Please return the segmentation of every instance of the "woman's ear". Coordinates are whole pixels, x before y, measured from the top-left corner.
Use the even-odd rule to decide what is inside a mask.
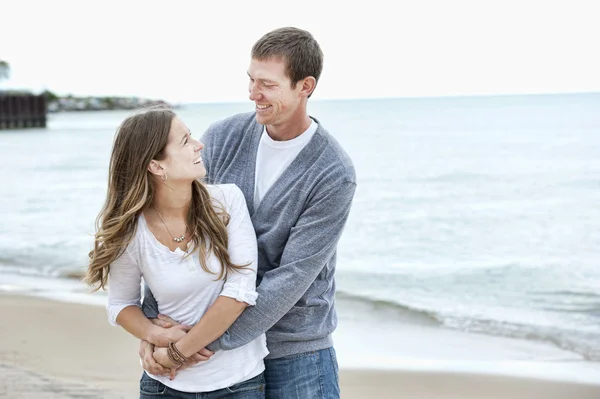
[[[160,177],[165,174],[165,171],[163,167],[156,160],[152,160],[148,166],[148,171],[157,177]]]

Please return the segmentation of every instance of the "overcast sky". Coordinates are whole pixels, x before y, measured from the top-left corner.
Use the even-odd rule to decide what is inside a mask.
[[[400,1],[329,1],[325,0],[269,1],[132,1],[128,0],[56,1],[0,0],[0,58],[11,64],[11,79],[0,83],[0,88],[49,89],[60,94],[93,95],[132,95],[181,102],[243,101],[247,99],[247,70],[251,45],[266,31],[283,26],[296,26],[310,31],[320,43],[325,55],[324,71],[313,98],[366,98],[484,94],[574,92],[600,91],[600,58],[598,54],[600,27],[595,1],[509,0],[498,1],[426,0]]]

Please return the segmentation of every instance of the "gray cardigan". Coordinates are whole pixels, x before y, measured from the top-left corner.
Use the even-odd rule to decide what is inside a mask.
[[[254,205],[255,164],[259,142],[264,126],[257,123],[253,112],[237,115],[215,123],[209,127],[202,139],[204,145],[203,160],[208,172],[207,179],[210,184],[232,183],[238,185],[244,194],[258,240],[258,264],[257,289],[259,296],[255,306],[248,307],[224,335],[207,347],[212,350],[228,350],[244,345],[266,331],[269,359],[332,347],[331,334],[337,326],[337,317],[334,306],[335,288],[336,247],[348,217],[356,185],[356,178],[353,163],[338,143],[320,124],[312,139],[264,196],[256,211]],[[149,317],[156,317],[158,307],[147,286],[142,310]]]

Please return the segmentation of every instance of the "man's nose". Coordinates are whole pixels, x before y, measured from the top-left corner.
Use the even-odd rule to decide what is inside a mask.
[[[261,95],[259,91],[254,84],[251,83],[249,86],[249,99],[252,101],[256,101],[260,99],[261,97]]]

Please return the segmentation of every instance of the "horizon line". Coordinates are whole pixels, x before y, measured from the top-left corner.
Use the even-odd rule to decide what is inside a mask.
[[[567,92],[539,92],[517,93],[472,94],[459,94],[437,95],[424,95],[402,96],[378,97],[355,97],[335,98],[336,97],[312,99],[312,102],[362,101],[398,100],[438,99],[456,98],[507,97],[521,97],[544,96],[571,95],[600,95],[600,91],[571,91]],[[204,105],[215,104],[240,104],[251,103],[250,100],[233,100],[229,101],[186,101],[172,102],[176,104],[200,104]]]

